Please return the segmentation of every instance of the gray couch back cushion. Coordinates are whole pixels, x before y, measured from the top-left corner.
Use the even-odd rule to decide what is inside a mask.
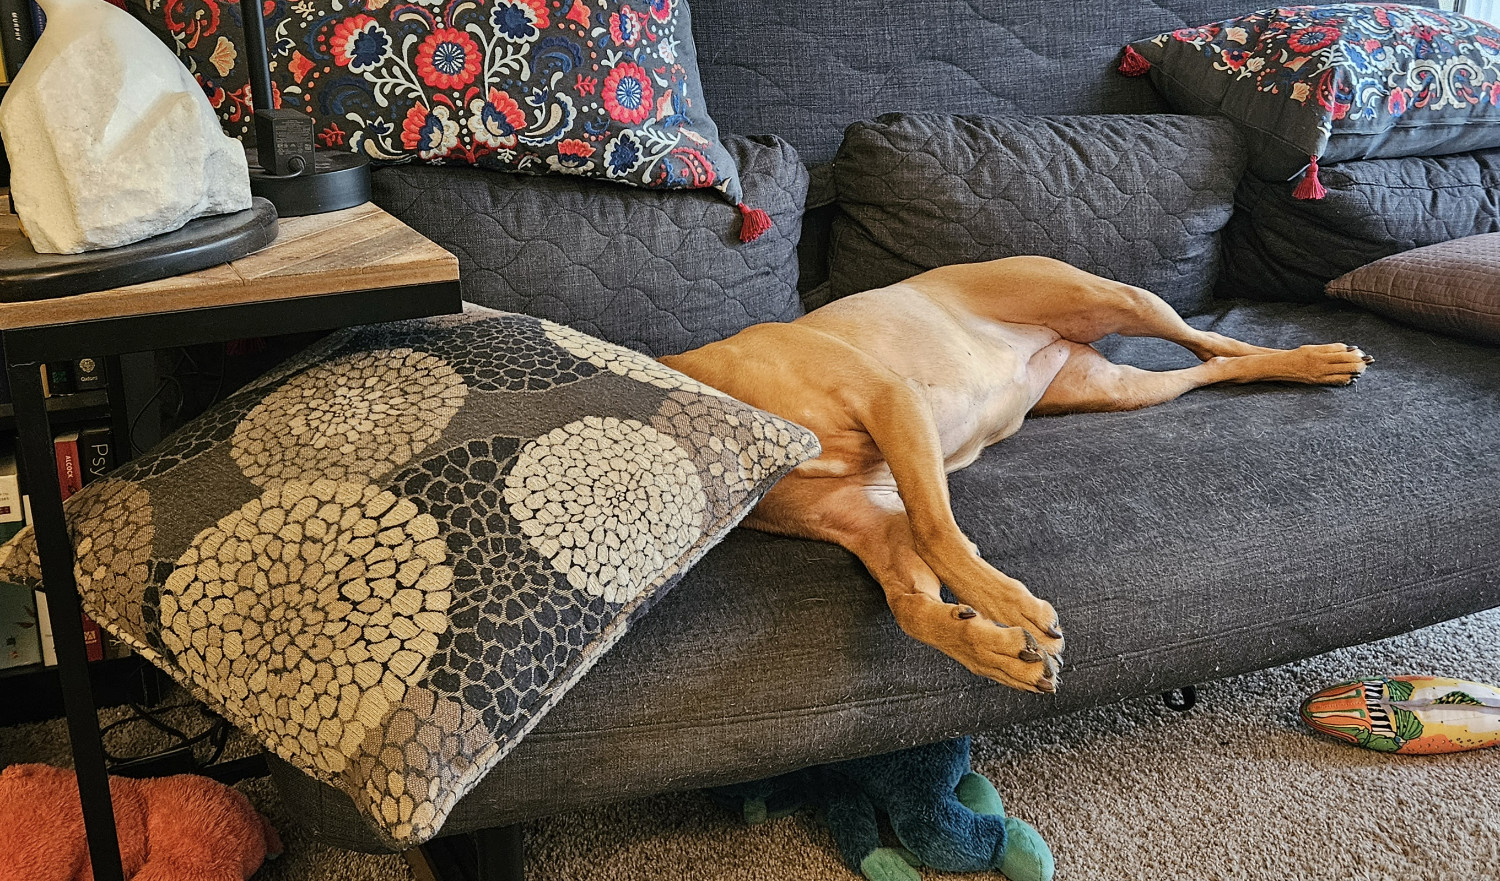
[[[833,168],[842,215],[836,218],[830,250],[830,295],[837,297],[891,284],[937,266],[1023,255],[1050,256],[1096,274],[1154,291],[1185,314],[1206,308],[1219,266],[1218,232],[1231,217],[1234,189],[1246,161],[1242,141],[1234,127],[1224,120],[1167,114],[1046,117],[1022,116],[979,117],[926,114],[892,114],[850,126]]]
[[[832,160],[847,123],[896,111],[1053,114],[1159,112],[1168,109],[1144,78],[1124,78],[1113,71],[1124,43],[1187,25],[1211,22],[1250,11],[1254,6],[1244,0],[1124,0],[1104,5],[1006,0],[932,0],[918,4],[896,4],[875,0],[847,0],[820,4],[786,0],[692,0],[694,30],[707,107],[722,130],[744,134],[775,133],[792,142],[810,166]]]
[[[809,175],[793,148],[780,138],[725,136],[725,144],[738,166],[748,201],[771,215],[772,228],[752,243],[738,241],[736,210],[713,191],[651,191],[569,176],[502,174],[479,169],[406,165],[383,168],[374,174],[372,198],[381,207],[454,253],[459,258],[464,298],[485,307],[542,317],[655,357],[684,351],[724,338],[758,322],[791,320],[803,314],[797,291],[797,247]]]
[[[1224,231],[1225,269],[1215,294],[1219,297],[1313,302],[1324,299],[1324,284],[1362,265],[1404,251],[1467,236],[1500,231],[1500,148],[1445,156],[1347,161],[1324,167],[1321,178],[1328,192],[1322,200],[1297,200],[1284,180],[1266,181],[1248,172],[1239,184],[1236,213]]]

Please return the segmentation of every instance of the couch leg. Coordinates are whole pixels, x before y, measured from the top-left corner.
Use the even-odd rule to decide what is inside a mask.
[[[524,847],[522,826],[518,823],[500,827],[487,828],[474,833],[478,854],[478,866],[477,881],[524,881]]]
[[[406,859],[418,881],[524,881],[523,829],[518,823],[506,826],[490,828],[466,834],[437,838],[406,854]]]
[[[1186,712],[1194,707],[1197,701],[1197,694],[1195,685],[1189,685],[1181,688],[1172,690],[1162,693],[1162,698],[1167,707],[1178,712]]]

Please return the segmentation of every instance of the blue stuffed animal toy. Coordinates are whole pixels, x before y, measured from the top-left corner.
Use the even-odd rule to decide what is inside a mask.
[[[804,804],[819,807],[847,865],[871,881],[919,881],[918,865],[951,872],[999,870],[1010,881],[1051,881],[1055,868],[1053,856],[1037,830],[1022,820],[1005,815],[1002,801],[991,781],[971,770],[969,738],[961,738],[872,757],[814,767],[759,781],[711,789],[711,797],[754,824],[792,813]],[[878,819],[881,812],[888,816],[901,848],[885,847],[880,842]]]

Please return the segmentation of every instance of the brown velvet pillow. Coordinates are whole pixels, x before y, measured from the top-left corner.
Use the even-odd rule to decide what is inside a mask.
[[[1487,233],[1452,240],[1399,253],[1368,264],[1327,283],[1326,292],[1329,296],[1358,304],[1376,312],[1432,330],[1500,344],[1500,233]]]

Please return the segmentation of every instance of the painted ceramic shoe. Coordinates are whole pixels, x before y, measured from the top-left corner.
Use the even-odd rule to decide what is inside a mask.
[[[1404,754],[1438,754],[1478,749],[1500,745],[1500,688],[1457,679],[1421,676],[1391,676],[1345,681],[1317,693],[1304,702],[1300,711],[1301,719],[1314,730],[1371,750]]]

